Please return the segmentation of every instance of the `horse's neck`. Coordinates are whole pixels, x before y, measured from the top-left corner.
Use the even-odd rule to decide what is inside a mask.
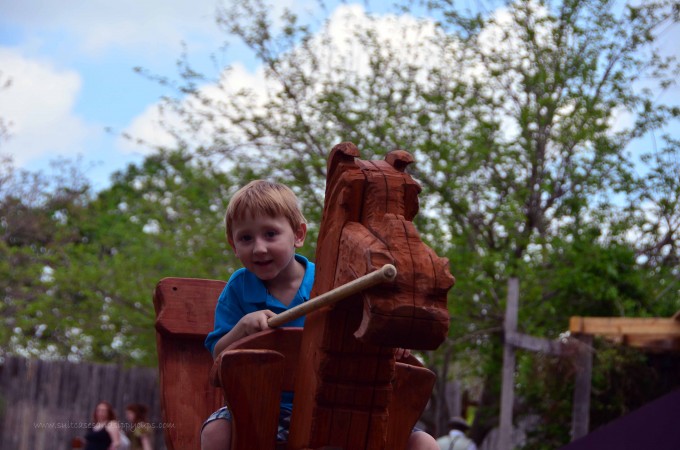
[[[339,305],[307,315],[304,329],[296,385],[295,405],[288,448],[318,448],[327,445],[341,445],[347,448],[360,448],[383,449],[387,430],[388,408],[392,391],[391,381],[394,376],[394,361],[392,349],[365,344],[357,340],[353,335],[361,319],[362,307],[360,298],[351,298]]]

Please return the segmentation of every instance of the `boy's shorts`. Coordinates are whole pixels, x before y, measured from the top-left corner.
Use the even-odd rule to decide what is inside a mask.
[[[289,432],[292,411],[286,408],[281,408],[279,418],[278,428],[276,437],[277,441],[287,441]],[[232,421],[232,416],[226,405],[210,415],[208,419],[203,423],[202,428],[206,426],[209,423],[219,419]]]
[[[277,435],[276,437],[277,441],[287,441],[289,433],[290,423],[292,412],[291,410],[285,408],[281,408],[280,411]],[[219,419],[231,421],[232,420],[232,416],[226,405],[210,415],[208,419],[203,423],[202,428],[206,426],[209,423]],[[423,431],[418,427],[413,427],[412,432]]]

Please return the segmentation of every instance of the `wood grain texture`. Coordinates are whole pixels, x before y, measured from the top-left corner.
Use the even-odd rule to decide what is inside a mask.
[[[164,423],[172,423],[173,427],[165,429],[165,440],[168,450],[200,449],[200,438],[199,431],[204,420],[224,403],[222,391],[209,382],[209,372],[213,362],[212,357],[203,345],[205,337],[212,330],[215,308],[218,297],[225,285],[223,281],[183,278],[165,278],[157,284],[154,294],[154,305],[156,312],[157,348],[159,359],[159,378],[161,393],[161,407]]]
[[[283,354],[272,350],[258,349],[241,349],[239,350],[226,350],[220,354],[216,361],[220,368],[220,382],[227,396],[226,402],[233,414],[232,429],[233,436],[231,450],[274,450],[278,427],[279,407],[285,363]]]

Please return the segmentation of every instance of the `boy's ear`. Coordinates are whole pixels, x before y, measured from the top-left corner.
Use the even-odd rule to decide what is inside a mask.
[[[304,241],[306,237],[307,230],[307,226],[306,223],[301,223],[298,227],[297,231],[295,233],[295,240],[294,244],[295,248],[300,248],[304,245]]]
[[[239,257],[238,252],[235,246],[233,239],[229,236],[227,239],[229,246],[234,254],[235,254],[238,259]]]

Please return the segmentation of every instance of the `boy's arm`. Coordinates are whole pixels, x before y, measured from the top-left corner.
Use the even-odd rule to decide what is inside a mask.
[[[263,330],[268,329],[267,319],[276,315],[276,314],[269,310],[261,310],[247,314],[240,319],[232,329],[218,340],[214,347],[213,354],[213,358],[215,359],[219,356],[221,352],[234,342],[242,338]]]

